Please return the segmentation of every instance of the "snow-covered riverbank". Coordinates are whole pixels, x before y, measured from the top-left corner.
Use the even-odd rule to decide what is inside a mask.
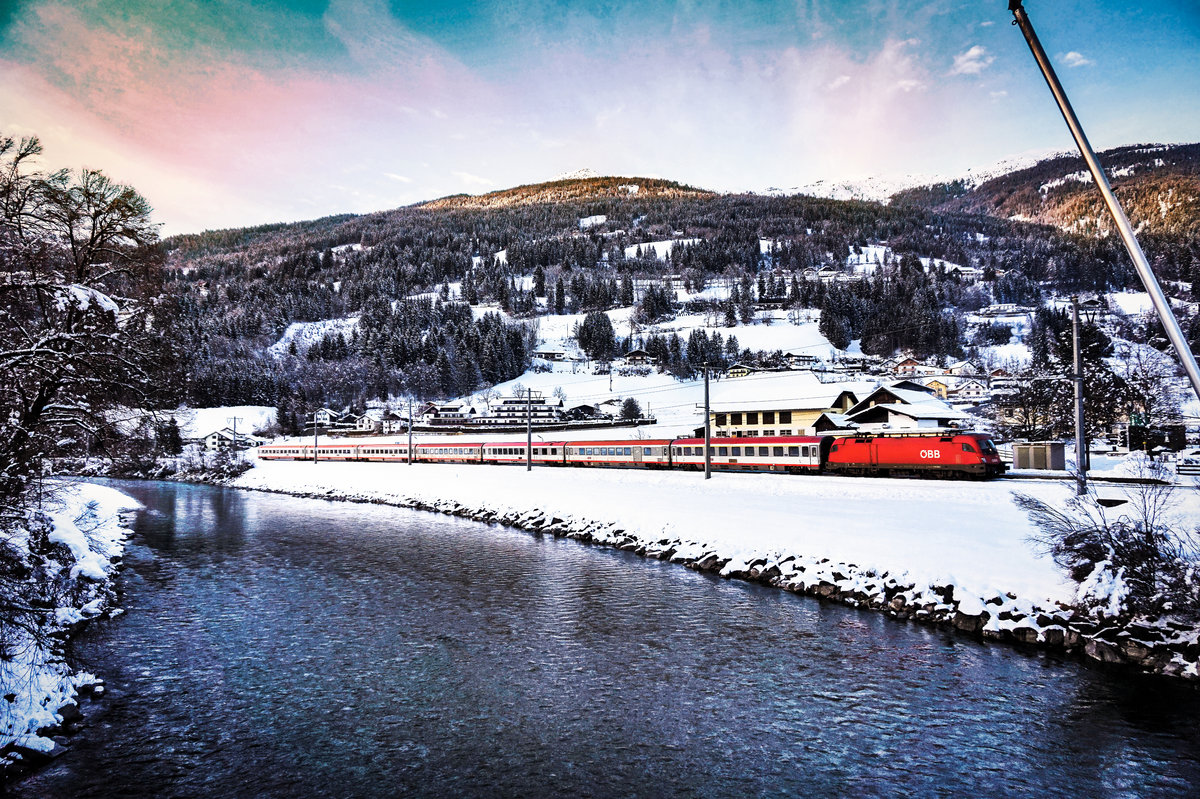
[[[991,638],[1084,651],[1096,660],[1131,662],[1139,667],[1196,678],[1196,631],[1147,631],[1162,648],[1150,654],[1128,644],[1130,638],[1071,611],[1076,586],[1029,539],[1034,529],[1012,502],[1012,482],[967,483],[855,478],[719,474],[709,481],[694,473],[558,469],[456,465],[262,462],[231,484],[300,495],[389,503],[496,521],[638,551],[731,576],[754,579],[787,589],[879,609],[900,617],[943,623]],[[1071,489],[1059,483],[1021,482],[1019,490],[1050,502],[1068,497]],[[1200,499],[1190,490],[1183,498],[1188,515],[1200,519]]]
[[[13,561],[20,564],[26,573],[10,583],[18,594],[10,599],[30,612],[11,611],[10,619],[17,623],[5,624],[4,658],[0,659],[0,766],[0,772],[35,754],[51,754],[57,745],[52,738],[38,732],[60,729],[77,717],[76,698],[81,689],[97,684],[96,676],[74,670],[64,661],[63,642],[70,629],[109,610],[117,561],[123,553],[128,530],[121,525],[121,512],[137,508],[139,503],[111,488],[87,483],[62,483],[49,492],[43,504],[41,521],[34,519],[1,544],[9,549]]]

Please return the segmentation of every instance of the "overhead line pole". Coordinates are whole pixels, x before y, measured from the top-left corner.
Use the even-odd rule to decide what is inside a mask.
[[[1077,474],[1076,472],[1077,495],[1082,496],[1087,494],[1087,469],[1088,465],[1086,440],[1084,424],[1083,371],[1081,352],[1078,296],[1072,296],[1073,354],[1074,410],[1075,418],[1076,460]]]
[[[1175,349],[1197,397],[1200,398],[1200,369],[1166,297],[1159,284],[1134,234],[1128,218],[1116,197],[1045,52],[1038,39],[1021,0],[1009,0],[1009,9],[1014,17],[1014,24],[1019,27],[1045,79],[1113,219],[1120,235],[1171,343]]]
[[[705,362],[704,369],[705,380],[704,384],[705,424],[704,429],[705,433],[704,438],[704,479],[711,479],[711,420],[709,390],[709,366]]]

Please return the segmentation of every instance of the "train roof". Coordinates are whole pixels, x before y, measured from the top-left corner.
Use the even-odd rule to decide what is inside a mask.
[[[568,445],[577,446],[651,446],[658,445],[665,446],[671,443],[672,439],[628,439],[606,440],[580,440],[562,442]]]
[[[825,436],[763,436],[759,437],[711,437],[710,441],[714,444],[719,443],[723,445],[729,444],[736,445],[771,444],[794,444],[798,443],[807,444],[819,443]],[[681,444],[692,445],[698,443],[703,445],[704,437],[677,438],[673,443],[677,445]]]

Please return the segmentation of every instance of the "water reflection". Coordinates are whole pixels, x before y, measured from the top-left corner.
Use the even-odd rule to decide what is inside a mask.
[[[91,711],[92,725],[52,767],[18,787],[25,795],[443,795],[604,796],[891,795],[1186,796],[1200,777],[1199,704],[1195,692],[1122,677],[888,621],[879,614],[854,611],[629,555],[428,514],[189,486],[135,483],[124,486],[153,510],[139,517],[140,547],[131,548],[125,580],[127,615],[94,627],[77,648],[89,667],[109,680],[111,693]]]

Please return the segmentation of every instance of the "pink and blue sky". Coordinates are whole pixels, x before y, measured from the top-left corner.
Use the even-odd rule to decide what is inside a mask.
[[[385,209],[459,192],[476,193],[543,180],[586,166],[602,174],[660,176],[722,191],[912,174],[955,175],[1018,153],[1071,148],[1071,141],[1018,30],[1011,26],[1006,0],[790,0],[598,2],[339,0],[18,0],[0,3],[0,133],[42,137],[46,168],[96,166],[147,195],[166,234]],[[1200,4],[1193,0],[1026,0],[1025,5],[1095,146],[1200,140]]]

